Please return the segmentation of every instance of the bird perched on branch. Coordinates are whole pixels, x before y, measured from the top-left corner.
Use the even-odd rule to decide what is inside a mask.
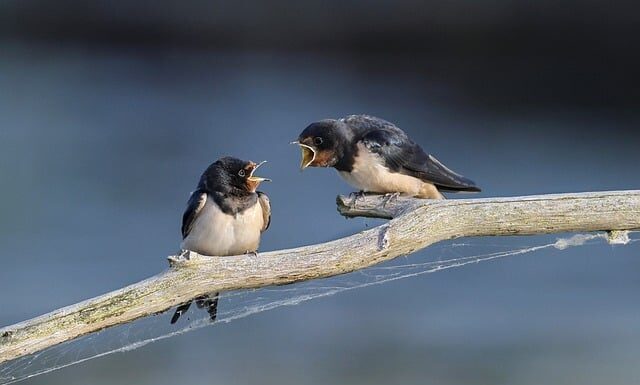
[[[364,115],[353,115],[338,119],[327,119],[315,122],[306,127],[295,143],[300,146],[302,154],[301,169],[309,167],[334,167],[343,179],[359,190],[361,194],[365,192],[406,195],[421,198],[444,199],[442,192],[479,192],[480,190],[473,181],[449,169],[433,156],[428,154],[417,144],[410,140],[406,133],[392,123],[376,117]]]
[[[257,190],[261,182],[271,180],[266,178],[255,176],[255,172],[265,161],[258,164],[231,157],[223,157],[210,165],[203,173],[196,189],[191,195],[184,213],[182,223],[182,249],[196,252],[203,255],[218,256],[238,255],[245,253],[256,253],[259,246],[261,234],[269,227],[271,215],[270,202],[267,195]],[[215,321],[217,313],[218,293],[195,298],[196,304],[199,308],[207,308],[211,321]],[[172,325],[190,307],[192,300],[179,306],[171,319]]]

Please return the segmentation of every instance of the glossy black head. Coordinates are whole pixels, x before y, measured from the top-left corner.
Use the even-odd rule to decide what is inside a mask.
[[[251,161],[246,161],[231,157],[222,157],[207,168],[201,177],[199,187],[211,192],[246,192],[250,193],[255,192],[257,188],[262,181],[267,181],[270,179],[259,177],[254,175],[256,169],[267,161],[257,164]]]
[[[296,143],[300,146],[302,154],[301,165],[301,169],[308,167],[332,167],[336,165],[344,154],[345,150],[348,146],[349,136],[349,132],[347,126],[341,121],[330,119],[326,119],[311,124],[302,131]]]

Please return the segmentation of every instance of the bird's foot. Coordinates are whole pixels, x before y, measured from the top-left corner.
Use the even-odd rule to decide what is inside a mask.
[[[181,250],[180,255],[181,258],[185,260],[190,260],[191,252],[192,251],[186,250]]]
[[[257,250],[252,251],[248,250],[245,253],[245,254],[254,256],[255,257],[259,257],[259,252],[258,254]]]
[[[170,266],[175,266],[186,262],[190,260],[190,251],[186,250],[180,250],[176,255],[172,255],[167,257],[167,258],[169,262]]]
[[[401,195],[400,192],[395,192],[393,193],[388,193],[384,195],[384,199],[382,203],[382,208],[386,208],[386,205],[393,201],[397,200],[400,195]]]
[[[365,192],[362,190],[358,191],[360,192],[351,192],[349,195],[350,199],[351,197],[352,199],[349,205],[351,209],[355,208],[358,200],[364,200],[366,196]]]

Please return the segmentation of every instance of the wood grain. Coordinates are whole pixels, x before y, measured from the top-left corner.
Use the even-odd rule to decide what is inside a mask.
[[[257,257],[253,255],[222,257],[208,257],[189,252],[170,257],[170,269],[145,280],[100,296],[75,304],[23,322],[0,329],[0,363],[43,350],[48,347],[113,326],[127,323],[146,316],[163,312],[179,304],[205,293],[279,285],[339,275],[368,267],[401,256],[407,255],[442,240],[462,237],[519,235],[640,229],[640,191],[634,190],[528,196],[507,198],[463,199],[435,201],[377,196],[367,196],[354,202],[354,198],[340,196],[337,200],[339,213],[348,217],[359,216],[394,218],[385,224],[339,240],[297,248],[262,253]]]

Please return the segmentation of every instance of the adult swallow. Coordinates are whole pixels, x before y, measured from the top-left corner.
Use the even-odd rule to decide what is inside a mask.
[[[479,192],[480,190],[473,181],[449,169],[433,156],[425,153],[423,149],[409,138],[405,132],[390,122],[372,116],[362,115],[353,115],[338,119],[328,119],[315,122],[306,127],[295,143],[301,147],[302,156],[301,169],[308,167],[334,167],[343,179],[362,192],[367,192],[391,194],[396,193],[421,198],[444,199],[442,192]]]
[[[270,225],[271,213],[270,202],[267,195],[257,190],[260,183],[269,179],[256,176],[255,172],[265,161],[258,164],[231,157],[223,157],[210,165],[203,173],[196,189],[191,195],[183,216],[181,229],[183,238],[180,248],[211,256],[220,256],[237,255],[245,253],[257,252],[261,235]],[[196,305],[200,308],[207,307],[211,321],[215,320],[217,313],[218,293],[196,298]],[[172,325],[190,307],[192,300],[179,306],[171,319]]]

